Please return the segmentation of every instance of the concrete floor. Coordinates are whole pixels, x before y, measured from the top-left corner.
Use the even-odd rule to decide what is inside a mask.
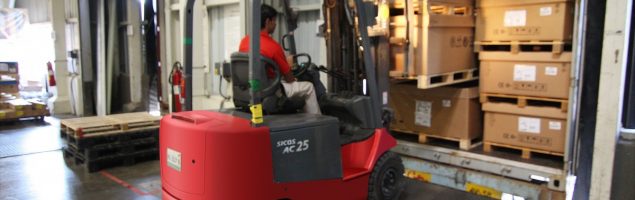
[[[93,173],[86,173],[83,168],[67,165],[63,158],[61,150],[64,141],[59,137],[59,120],[52,117],[47,117],[44,122],[28,121],[23,121],[10,124],[0,124],[0,200],[27,199],[161,199],[161,194],[159,161],[152,161],[138,164],[131,166],[108,169]],[[399,199],[403,200],[454,199],[488,199],[486,198],[440,186],[420,182],[409,179]]]

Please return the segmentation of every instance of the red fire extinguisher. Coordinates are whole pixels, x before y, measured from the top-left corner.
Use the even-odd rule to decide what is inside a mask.
[[[48,78],[50,88],[51,87],[56,86],[56,80],[55,80],[53,68],[51,62],[47,62]]]
[[[183,111],[182,105],[184,104],[185,98],[185,81],[183,77],[183,69],[179,61],[174,64],[170,74],[170,76],[168,81],[172,87],[173,107],[172,111],[175,112],[179,112]]]

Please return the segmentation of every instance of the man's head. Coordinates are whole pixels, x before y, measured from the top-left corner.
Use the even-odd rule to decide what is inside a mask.
[[[274,8],[268,5],[264,4],[261,7],[261,31],[262,31],[266,30],[269,34],[273,33],[276,27],[276,17],[278,13]]]

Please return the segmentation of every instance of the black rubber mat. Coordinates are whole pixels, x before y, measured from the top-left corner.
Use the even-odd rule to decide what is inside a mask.
[[[0,125],[0,159],[2,158],[18,156],[44,152],[60,150],[62,146],[62,142],[59,136],[59,121],[53,118],[46,117],[44,121],[30,120],[19,121],[8,124],[4,124]]]

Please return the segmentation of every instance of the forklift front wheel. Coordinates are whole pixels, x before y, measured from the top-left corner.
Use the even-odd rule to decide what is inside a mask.
[[[376,163],[370,177],[369,184],[369,193],[368,200],[391,200],[395,199],[403,188],[404,182],[404,167],[401,159],[396,153],[388,151],[382,155]]]

